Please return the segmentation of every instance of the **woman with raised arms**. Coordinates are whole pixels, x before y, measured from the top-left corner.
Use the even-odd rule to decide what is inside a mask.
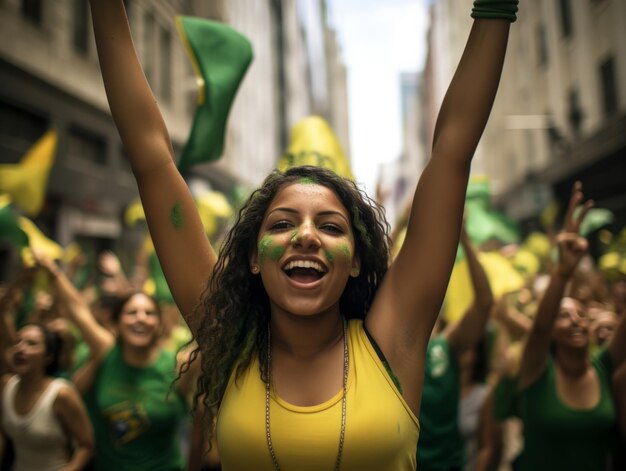
[[[431,158],[417,187],[404,246],[395,261],[389,266],[389,238],[381,209],[351,183],[326,170],[309,167],[292,168],[283,174],[273,172],[242,208],[218,258],[206,238],[188,188],[176,168],[169,135],[134,50],[122,0],[90,0],[96,43],[110,109],[132,165],[154,244],[176,302],[198,342],[202,365],[198,394],[204,398],[208,434],[217,416],[216,433],[223,469],[291,470],[348,469],[414,469],[426,346],[443,299],[458,244],[470,163],[494,101],[503,63],[510,23],[515,20],[517,0],[476,0],[473,12],[475,19],[463,56],[444,100],[436,124]]]

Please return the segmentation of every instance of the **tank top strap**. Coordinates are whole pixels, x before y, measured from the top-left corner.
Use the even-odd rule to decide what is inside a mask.
[[[67,381],[61,378],[55,378],[48,386],[38,401],[36,405],[33,409],[33,411],[39,410],[45,407],[52,407],[53,404],[61,388],[69,384]]]
[[[54,378],[41,395],[28,413],[23,419],[30,419],[37,416],[42,410],[52,410],[52,407],[60,389],[68,384],[66,380],[59,378]]]
[[[14,398],[16,389],[19,382],[19,377],[16,375],[12,375],[8,380],[3,390],[2,398],[2,402],[3,410],[8,411],[12,411],[13,408],[12,405],[14,402]]]

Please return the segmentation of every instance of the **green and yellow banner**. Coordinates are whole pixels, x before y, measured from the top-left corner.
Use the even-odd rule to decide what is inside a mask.
[[[182,152],[178,165],[179,170],[185,170],[194,165],[214,161],[223,155],[227,118],[239,86],[253,57],[252,46],[247,38],[227,25],[218,22],[187,16],[177,16],[176,23],[179,34],[192,64],[199,85],[197,106],[190,134]]]

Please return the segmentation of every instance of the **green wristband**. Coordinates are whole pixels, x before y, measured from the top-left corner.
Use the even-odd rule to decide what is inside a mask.
[[[507,19],[512,22],[516,22],[516,14],[518,10],[518,0],[474,0],[474,6],[472,10],[471,17],[477,19],[475,18]]]

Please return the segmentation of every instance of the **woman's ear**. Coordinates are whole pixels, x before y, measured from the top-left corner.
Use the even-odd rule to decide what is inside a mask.
[[[250,263],[249,261],[250,269],[251,273],[255,275],[260,273],[260,266],[258,262],[258,255],[257,250],[254,250],[250,257]]]
[[[353,258],[352,265],[350,273],[350,277],[351,276],[355,278],[359,276],[361,267],[360,260],[360,259],[356,254]]]

